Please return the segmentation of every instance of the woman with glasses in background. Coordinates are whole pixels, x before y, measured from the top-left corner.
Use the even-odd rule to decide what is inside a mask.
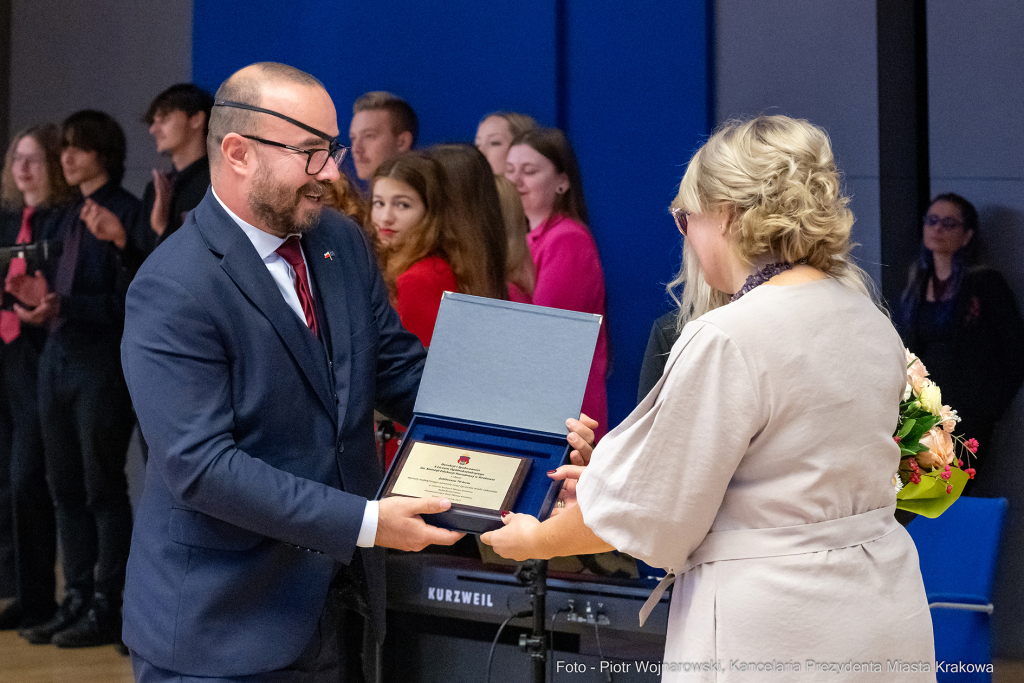
[[[954,193],[945,193],[934,198],[924,218],[920,256],[910,269],[908,284],[901,297],[895,321],[905,345],[922,359],[933,380],[941,387],[943,402],[957,409],[962,420],[958,430],[981,443],[976,469],[996,472],[990,441],[996,423],[1016,394],[1024,377],[1024,324],[1012,292],[999,272],[980,263],[979,219],[976,209],[968,200]]]
[[[29,258],[6,254],[0,261],[5,281],[4,307],[0,314],[0,337],[3,341],[0,364],[0,418],[11,430],[2,434],[0,446],[0,586],[16,598],[0,614],[0,630],[32,627],[48,620],[54,612],[56,530],[53,504],[47,488],[36,385],[39,355],[46,338],[46,326],[22,323],[12,306],[19,300],[7,292],[44,265],[34,253]],[[52,209],[71,202],[78,194],[65,183],[61,162],[61,133],[55,125],[40,125],[16,133],[7,151],[0,184],[0,246],[37,243],[46,238]]]

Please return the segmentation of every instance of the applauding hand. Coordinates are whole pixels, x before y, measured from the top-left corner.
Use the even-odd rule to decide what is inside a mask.
[[[42,300],[38,305],[31,309],[27,309],[17,303],[13,305],[13,310],[22,323],[34,325],[41,325],[54,318],[60,316],[60,306],[61,300],[58,294],[54,293],[49,293],[44,296]]]
[[[172,191],[172,185],[168,175],[153,168],[154,202],[150,217],[151,229],[158,235],[163,235],[169,225],[170,203]]]
[[[92,234],[99,240],[112,242],[120,249],[125,249],[127,237],[124,227],[116,215],[108,209],[98,204],[93,199],[86,199],[80,214],[81,219]]]
[[[32,277],[23,273],[9,277],[5,285],[6,291],[10,293],[25,307],[34,308],[40,305],[49,290],[48,284],[41,271],[37,270]]]

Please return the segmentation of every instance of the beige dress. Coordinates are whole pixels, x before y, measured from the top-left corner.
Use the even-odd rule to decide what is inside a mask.
[[[906,379],[903,346],[890,321],[864,296],[831,279],[785,287],[765,285],[687,325],[672,350],[662,379],[635,411],[600,443],[578,484],[578,499],[586,524],[604,541],[652,565],[680,574],[672,594],[662,681],[935,681],[931,621],[914,542],[890,515],[896,496],[891,482],[900,457],[892,436]]]

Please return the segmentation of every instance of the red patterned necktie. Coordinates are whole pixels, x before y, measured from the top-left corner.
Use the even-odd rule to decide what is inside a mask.
[[[294,283],[295,289],[306,320],[307,325],[315,335],[319,336],[313,299],[310,290],[306,267],[303,258],[298,237],[290,236],[276,251],[292,268],[296,275]]]
[[[14,311],[0,311],[0,338],[8,344],[14,341],[20,334],[20,320]],[[21,227],[16,240],[16,244],[29,244],[32,240],[30,220],[34,212],[34,207],[24,207]],[[27,270],[27,264],[25,259],[21,257],[13,257],[11,261],[5,282],[5,286],[16,276],[25,274]]]

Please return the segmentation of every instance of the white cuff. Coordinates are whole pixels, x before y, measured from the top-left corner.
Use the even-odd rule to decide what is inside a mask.
[[[356,544],[357,546],[366,548],[374,546],[379,517],[379,502],[367,500],[365,509]]]

